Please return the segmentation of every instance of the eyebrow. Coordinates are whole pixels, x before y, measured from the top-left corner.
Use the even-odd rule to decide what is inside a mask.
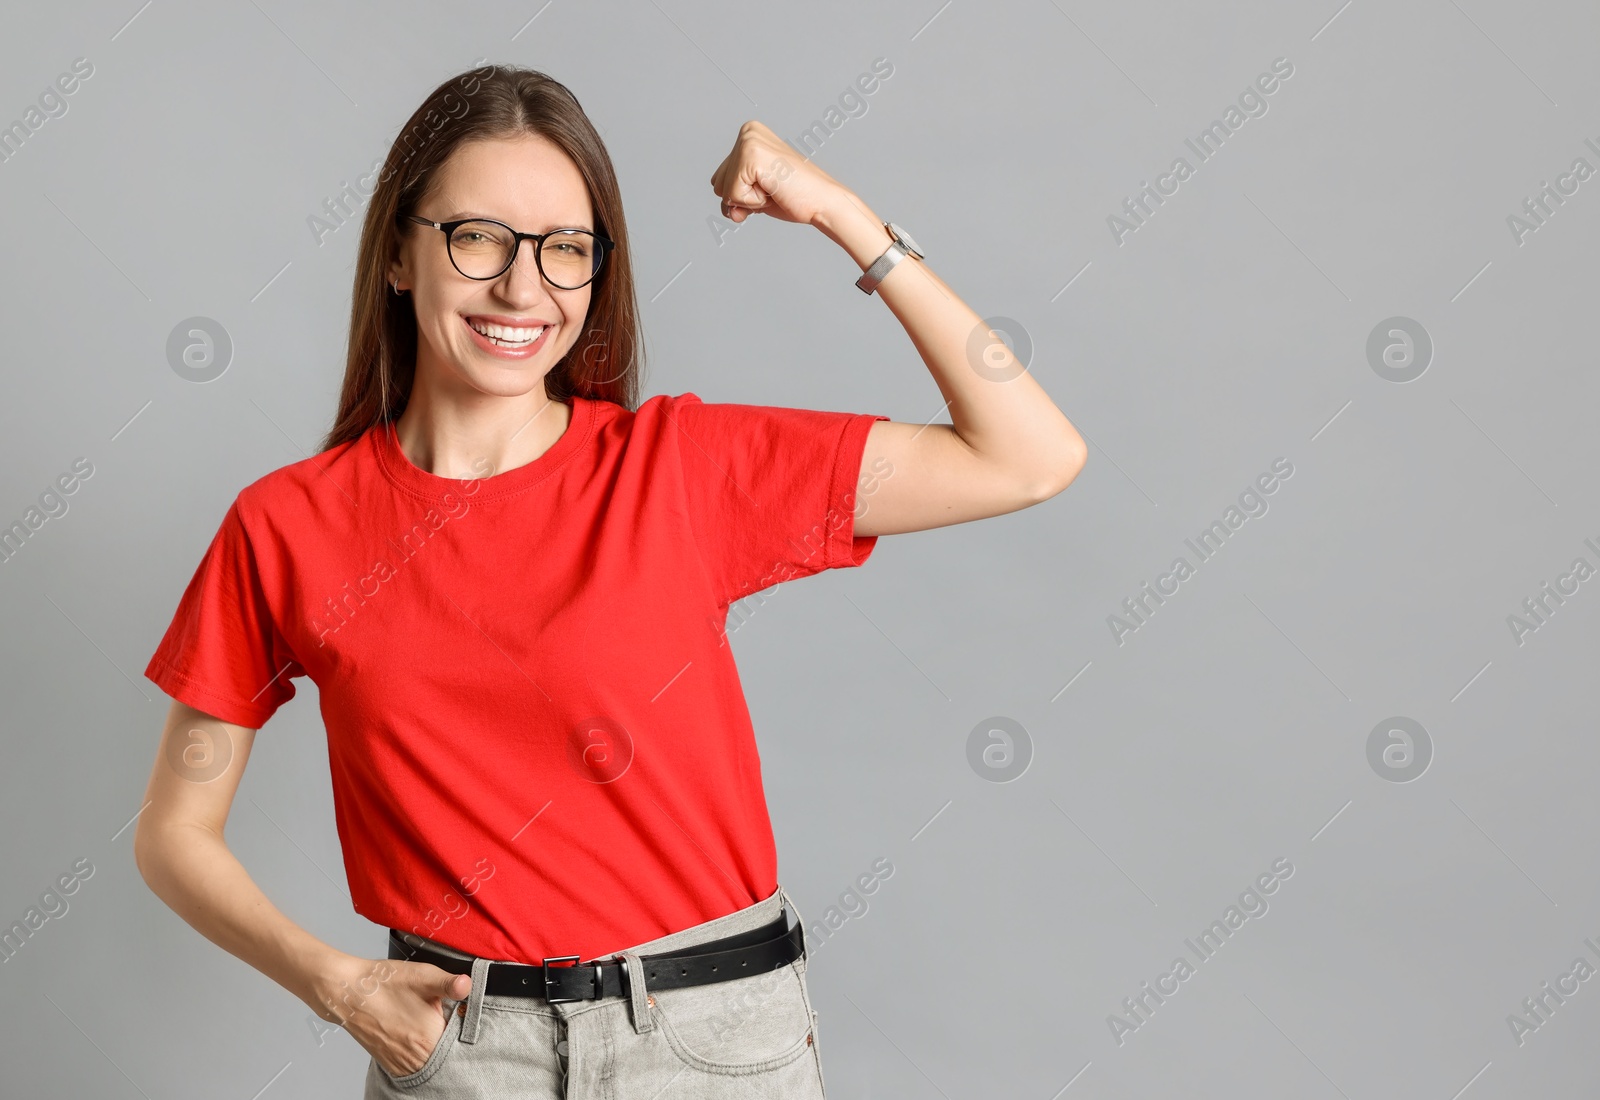
[[[438,220],[443,222],[465,219],[481,218],[498,221],[508,225],[505,219],[496,215],[470,210],[456,210]],[[582,222],[577,223],[548,223],[538,232],[547,232],[554,229],[583,229],[589,232],[594,232],[593,227]]]

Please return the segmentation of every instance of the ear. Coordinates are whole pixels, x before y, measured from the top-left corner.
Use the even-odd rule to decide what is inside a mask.
[[[385,272],[385,281],[392,287],[398,279],[403,287],[408,281],[408,275],[406,258],[407,243],[404,239],[405,230],[401,230],[402,239],[394,243]]]

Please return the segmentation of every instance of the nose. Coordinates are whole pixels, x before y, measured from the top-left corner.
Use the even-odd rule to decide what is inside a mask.
[[[550,286],[540,272],[536,257],[537,242],[526,238],[519,240],[511,263],[498,280],[504,298],[520,300],[534,300],[541,291],[547,296]]]

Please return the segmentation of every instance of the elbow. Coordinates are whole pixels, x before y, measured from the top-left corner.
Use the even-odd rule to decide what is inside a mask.
[[[172,833],[149,812],[151,808],[147,806],[147,812],[141,815],[136,825],[132,845],[134,861],[137,869],[144,882],[153,889],[164,876],[164,871],[171,854]]]
[[[155,855],[152,849],[152,831],[144,826],[143,816],[136,825],[132,846],[135,865],[142,879],[148,886],[151,882],[151,876]]]
[[[1040,471],[1029,495],[1033,503],[1040,503],[1057,495],[1071,485],[1086,464],[1087,448],[1081,443],[1065,455]]]

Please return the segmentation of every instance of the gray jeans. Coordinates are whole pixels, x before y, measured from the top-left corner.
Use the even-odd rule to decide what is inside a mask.
[[[473,989],[465,1000],[443,999],[446,1026],[426,1063],[418,1071],[395,1078],[371,1059],[363,1100],[409,1096],[456,1100],[581,1100],[719,1100],[820,1100],[825,1097],[816,1022],[805,980],[806,955],[765,973],[710,984],[650,991],[637,956],[671,951],[758,928],[774,920],[786,904],[804,924],[781,885],[771,897],[735,912],[607,956],[627,960],[633,995],[551,1004],[539,998],[480,994],[493,960],[476,959],[435,941],[407,933],[405,939],[472,962]]]

